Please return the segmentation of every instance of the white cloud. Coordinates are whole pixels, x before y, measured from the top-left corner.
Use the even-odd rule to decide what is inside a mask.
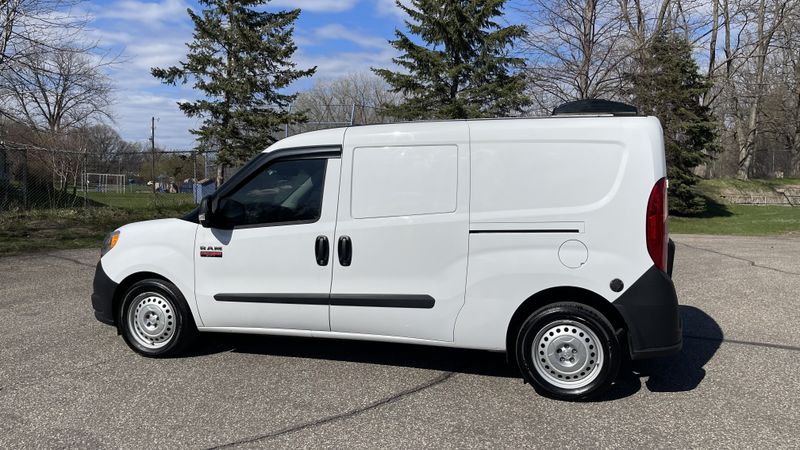
[[[368,36],[352,30],[340,24],[329,24],[316,29],[313,33],[313,37],[319,40],[342,40],[351,42],[362,48],[375,48],[379,49],[387,47],[387,41],[384,37]]]
[[[154,116],[160,119],[156,126],[157,145],[171,149],[190,149],[194,144],[194,138],[188,130],[199,127],[199,120],[187,118],[178,108],[178,103],[196,98],[196,93],[191,90],[190,85],[166,86],[149,74],[150,63],[155,61],[132,57],[131,64],[116,69],[113,78],[117,86],[114,105],[114,116],[121,135],[126,139],[134,141],[144,141],[149,135],[149,117]]]
[[[106,29],[88,28],[85,32],[87,36],[90,40],[100,42],[102,46],[106,46],[118,44],[126,44],[135,40],[135,38],[131,33]]]
[[[359,0],[274,0],[269,3],[270,6],[276,6],[290,8],[299,8],[306,11],[323,12],[342,12],[352,9]]]
[[[184,43],[191,40],[192,28],[186,11],[188,4],[186,0],[161,0],[154,2],[138,0],[117,0],[101,7],[92,4],[90,37],[102,47],[121,52],[120,63],[108,68],[108,74],[115,83],[115,99],[112,112],[122,137],[132,141],[145,141],[149,135],[149,117],[154,116],[161,118],[157,128],[156,144],[170,148],[184,149],[193,147],[194,138],[188,130],[197,127],[197,120],[186,118],[176,105],[180,101],[197,96],[189,86],[166,86],[150,75],[151,67],[166,67],[177,64],[185,55],[187,50]]]
[[[155,24],[185,21],[187,16],[186,11],[189,5],[183,0],[165,0],[158,2],[146,2],[135,0],[121,0],[110,4],[95,8],[93,12],[94,16],[99,19],[113,19],[140,22],[151,26]]]
[[[394,67],[392,60],[398,53],[392,48],[388,47],[380,51],[374,52],[365,51],[359,52],[346,52],[322,55],[310,55],[299,53],[296,59],[299,67],[317,66],[315,77],[329,79],[342,77],[351,73],[368,71],[372,68],[390,68]]]
[[[196,129],[199,125],[199,120],[187,118],[178,108],[177,103],[186,99],[180,97],[167,95],[160,95],[145,91],[125,92],[126,99],[119,99],[114,114],[121,135],[128,140],[140,142],[145,141],[149,138],[150,130],[150,117],[158,118],[156,125],[156,145],[172,150],[190,150],[193,146],[193,138],[188,129]]]
[[[131,63],[134,67],[148,71],[154,67],[165,67],[177,64],[182,57],[186,56],[187,49],[184,43],[180,41],[166,41],[164,42],[150,41],[129,45],[126,52],[131,58]]]
[[[366,35],[340,24],[328,24],[315,29],[306,34],[298,35],[295,40],[301,46],[294,60],[300,68],[317,66],[314,78],[331,79],[341,77],[356,72],[368,71],[372,68],[394,67],[392,60],[398,53],[390,45],[385,37]],[[338,41],[351,42],[359,48],[351,51],[340,51],[333,53],[324,53],[306,51],[322,45],[328,45],[328,41]],[[300,80],[295,88],[302,90],[312,84],[312,80]]]
[[[387,16],[392,15],[400,19],[406,19],[407,17],[406,13],[400,8],[396,4],[396,0],[377,0],[376,6],[376,10],[379,15],[383,16]],[[401,0],[401,3],[406,6],[410,6],[411,2],[410,0]]]

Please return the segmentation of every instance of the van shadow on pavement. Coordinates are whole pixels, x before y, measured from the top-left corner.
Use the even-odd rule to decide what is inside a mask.
[[[611,400],[629,396],[641,389],[643,378],[647,378],[645,385],[650,392],[682,392],[694,390],[704,379],[706,374],[704,367],[716,353],[723,340],[723,333],[717,322],[702,310],[695,307],[680,305],[679,310],[682,321],[684,339],[682,351],[674,356],[649,360],[631,362],[628,370],[621,373],[616,384],[601,400]]]
[[[377,342],[270,336],[223,334],[206,334],[188,356],[198,356],[230,351],[238,353],[258,354],[283,357],[318,359],[434,370],[497,377],[522,379],[517,368],[508,364],[504,354],[484,351]],[[671,357],[633,362],[623,369],[611,390],[595,401],[615,400],[633,395],[642,388],[642,378],[648,378],[644,384],[650,392],[680,392],[694,390],[705,378],[705,364],[714,356],[722,341],[723,333],[716,321],[700,309],[689,306],[680,306],[684,335],[693,336],[684,340],[682,353]]]
[[[518,371],[509,366],[503,353],[419,345],[316,338],[226,334],[214,334],[202,336],[201,341],[188,356],[194,356],[229,351],[239,353],[258,354],[282,357],[316,359],[393,366],[500,377],[519,377]]]

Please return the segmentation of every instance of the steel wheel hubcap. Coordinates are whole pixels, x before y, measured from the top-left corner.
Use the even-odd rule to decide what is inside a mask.
[[[168,345],[175,333],[174,307],[162,294],[152,293],[147,293],[139,296],[130,305],[128,311],[128,327],[134,339],[141,345],[150,349],[156,349]]]
[[[597,336],[593,331],[584,325],[574,321],[563,320],[550,323],[542,328],[533,341],[532,355],[536,371],[549,383],[555,386],[566,389],[576,389],[584,387],[597,378],[604,361],[603,349]]]

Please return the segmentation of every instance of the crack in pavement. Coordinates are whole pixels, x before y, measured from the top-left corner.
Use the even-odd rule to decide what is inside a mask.
[[[680,242],[676,242],[676,244],[689,248],[697,250],[704,251],[715,254],[723,256],[737,260],[749,263],[751,266],[765,269],[770,270],[784,274],[800,276],[800,273],[789,271],[784,270],[768,266],[761,265],[749,259],[725,253],[710,249],[695,246]]]
[[[309,421],[294,425],[285,428],[261,435],[215,446],[207,448],[213,450],[233,447],[239,445],[251,443],[274,438],[293,433],[320,426],[333,422],[343,420],[354,417],[389,404],[396,402],[403,398],[430,388],[443,383],[455,376],[456,372],[445,372],[428,381],[370,403],[365,406],[353,409],[342,413],[324,417],[320,419]]]

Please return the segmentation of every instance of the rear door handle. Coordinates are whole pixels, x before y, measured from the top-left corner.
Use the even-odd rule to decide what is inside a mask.
[[[329,255],[330,251],[328,238],[323,235],[316,237],[315,248],[315,253],[318,266],[327,266],[329,259]]]
[[[349,236],[341,236],[338,242],[338,255],[341,266],[350,266],[352,259],[352,242]]]

